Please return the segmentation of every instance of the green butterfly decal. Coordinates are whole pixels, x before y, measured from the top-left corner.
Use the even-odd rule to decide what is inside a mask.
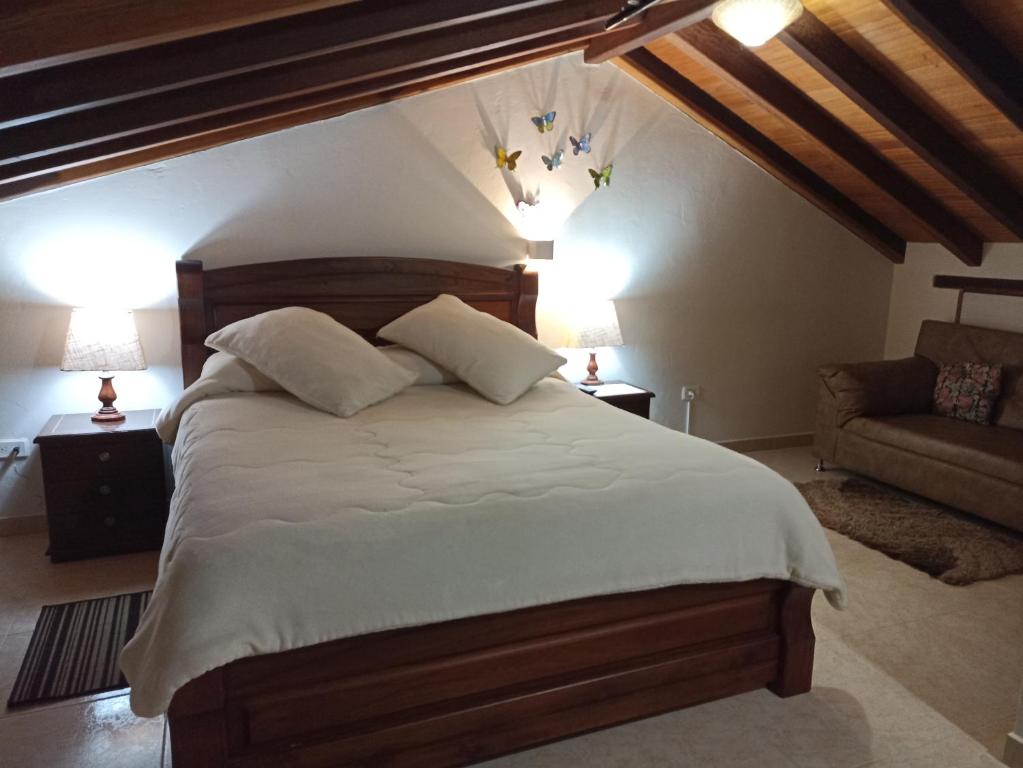
[[[605,187],[609,187],[611,182],[611,176],[613,168],[613,164],[608,164],[600,171],[589,169],[590,175],[594,183],[595,189],[598,189],[603,186]]]

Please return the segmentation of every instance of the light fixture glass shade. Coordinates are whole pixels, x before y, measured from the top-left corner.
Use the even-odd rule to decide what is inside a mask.
[[[800,0],[722,0],[712,11],[712,20],[720,28],[747,47],[757,47],[765,43],[798,18],[804,10]]]
[[[76,308],[72,310],[61,367],[61,371],[126,371],[143,370],[147,367],[138,334],[133,313],[127,310]]]
[[[572,343],[566,346],[574,348],[585,348],[590,349],[600,347],[622,346],[623,341],[616,311],[612,300],[604,300],[584,303],[574,307],[571,322],[573,329]]]

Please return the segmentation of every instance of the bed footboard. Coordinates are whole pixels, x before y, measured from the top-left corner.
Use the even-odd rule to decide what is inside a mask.
[[[693,585],[587,599],[340,640],[301,649],[240,660],[203,675],[178,691],[168,713],[174,768],[273,766],[318,767],[381,765],[436,768],[465,765],[548,742],[763,687],[785,697],[810,690],[815,639],[809,618],[813,590],[782,581],[761,580],[734,584]]]

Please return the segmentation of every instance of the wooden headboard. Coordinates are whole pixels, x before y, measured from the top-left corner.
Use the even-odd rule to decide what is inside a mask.
[[[205,270],[201,261],[183,260],[177,262],[183,376],[185,387],[196,381],[211,350],[203,345],[208,334],[238,320],[281,307],[301,306],[324,312],[376,344],[378,329],[415,307],[427,303],[442,293],[454,295],[474,307],[509,322],[535,336],[535,308],[538,291],[538,275],[525,272],[522,264],[506,269],[450,261],[404,258],[353,257],[281,261]]]

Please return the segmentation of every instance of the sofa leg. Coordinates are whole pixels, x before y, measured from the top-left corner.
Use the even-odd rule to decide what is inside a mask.
[[[819,459],[816,465],[815,470],[817,472],[823,472],[827,471],[825,464],[823,459]]]

